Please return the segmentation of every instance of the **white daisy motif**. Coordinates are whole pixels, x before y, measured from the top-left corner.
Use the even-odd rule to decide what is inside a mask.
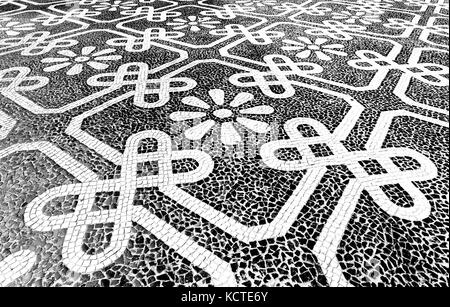
[[[353,13],[352,13],[348,11],[342,11],[339,13],[332,13],[332,18],[335,19],[341,20],[345,20],[346,23],[354,24],[359,22],[365,25],[369,25],[374,23],[378,23],[382,22],[380,18],[380,15],[361,11]]]
[[[195,32],[199,32],[202,28],[213,29],[217,27],[215,26],[221,23],[221,22],[217,20],[214,20],[210,17],[201,17],[195,16],[191,15],[193,16],[188,16],[187,19],[177,18],[176,18],[171,22],[167,23],[167,25],[173,26],[174,31],[175,30],[180,30],[184,29],[189,28],[190,31]]]
[[[101,62],[118,60],[123,57],[119,55],[112,55],[117,50],[113,49],[107,49],[99,51],[94,53],[96,47],[90,46],[84,47],[81,51],[81,55],[78,55],[74,52],[70,50],[63,50],[58,52],[59,56],[60,55],[64,57],[50,58],[45,58],[40,62],[48,64],[54,64],[50,66],[45,68],[44,71],[48,72],[52,72],[60,70],[70,66],[67,72],[67,75],[75,75],[80,74],[83,70],[84,66],[87,65],[94,69],[99,70],[104,70],[110,66]]]
[[[113,12],[121,10],[127,10],[132,9],[132,8],[137,6],[137,4],[133,1],[127,1],[117,0],[112,2],[108,1],[102,1],[99,3],[92,6],[95,10],[100,11],[108,11]]]
[[[181,111],[175,112],[170,115],[171,120],[178,122],[209,117],[209,118],[194,126],[186,130],[184,134],[187,139],[194,140],[201,140],[215,125],[220,124],[221,142],[226,145],[235,145],[243,141],[235,126],[237,123],[254,132],[259,133],[267,133],[270,129],[269,124],[253,119],[247,118],[248,115],[267,115],[271,114],[275,111],[271,106],[263,105],[246,108],[241,108],[247,103],[255,99],[252,94],[244,92],[240,93],[225,107],[225,96],[224,91],[217,89],[209,90],[209,95],[214,103],[212,106],[199,98],[191,96],[183,99],[181,103],[201,110],[193,112],[189,111]]]
[[[31,31],[35,29],[35,24],[33,23],[22,23],[17,21],[13,21],[12,22],[10,18],[6,18],[4,19],[0,19],[0,32],[4,32],[7,36],[16,36],[18,35],[22,32]]]
[[[277,1],[278,0],[240,0],[235,2],[237,4],[245,6],[259,7],[274,6],[278,4]]]
[[[325,44],[329,39],[321,38],[317,38],[313,43],[309,38],[305,37],[297,37],[298,41],[289,39],[282,41],[287,45],[282,47],[282,50],[289,51],[299,51],[295,56],[302,59],[308,58],[314,54],[316,55],[318,59],[325,61],[330,61],[332,58],[327,54],[331,54],[339,56],[347,56],[347,53],[339,49],[342,49],[345,47],[341,44]]]

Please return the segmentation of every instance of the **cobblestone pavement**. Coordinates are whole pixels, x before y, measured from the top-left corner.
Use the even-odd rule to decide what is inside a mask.
[[[0,286],[435,286],[449,286],[449,186],[449,113],[448,0],[220,0],[82,0],[0,0]]]

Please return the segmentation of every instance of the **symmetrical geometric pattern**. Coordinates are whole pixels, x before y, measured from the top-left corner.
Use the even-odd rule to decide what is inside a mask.
[[[449,286],[449,98],[449,0],[235,0],[0,0],[0,286]]]

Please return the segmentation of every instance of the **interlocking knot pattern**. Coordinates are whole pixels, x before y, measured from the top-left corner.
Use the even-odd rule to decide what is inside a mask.
[[[333,139],[332,135],[322,123],[306,118],[296,118],[285,123],[285,130],[290,139],[264,144],[261,150],[263,161],[272,168],[288,171],[299,170],[307,170],[311,172],[333,165],[346,165],[356,178],[351,185],[353,189],[359,190],[363,189],[370,193],[380,207],[392,216],[414,221],[423,219],[429,216],[431,210],[431,206],[422,193],[412,183],[412,178],[416,181],[424,181],[432,179],[437,175],[437,170],[433,163],[425,156],[408,148],[374,148],[370,150],[358,152],[349,152],[342,143]],[[399,184],[415,199],[415,206],[406,208],[397,206],[390,201],[379,187],[388,184]],[[297,148],[301,156],[301,161],[282,161],[276,158],[274,152],[281,148]],[[420,165],[419,169],[406,171],[402,171],[391,161],[395,157],[407,157],[415,159]],[[358,162],[370,159],[378,161],[386,173],[380,174],[368,174]],[[318,158],[312,151],[310,145],[324,144],[330,148],[332,155]],[[319,135],[311,137],[303,137],[297,128],[304,125],[312,127]],[[357,201],[360,195],[353,194],[354,198],[351,202]]]
[[[158,131],[145,131],[129,137],[121,163],[122,169],[120,179],[89,181],[81,183],[57,187],[49,190],[32,201],[27,207],[25,215],[25,221],[28,226],[37,231],[50,231],[67,229],[66,238],[63,249],[63,256],[65,264],[74,271],[86,273],[94,272],[112,263],[123,254],[130,238],[130,230],[132,222],[149,221],[154,219],[149,212],[137,206],[133,206],[133,200],[137,189],[162,186],[174,186],[181,183],[193,182],[203,179],[204,175],[212,171],[213,165],[212,159],[206,154],[200,151],[172,151],[170,137]],[[102,254],[89,255],[83,252],[81,247],[83,243],[87,226],[101,223],[114,223],[114,229],[109,247]],[[47,203],[53,199],[70,195],[78,196],[78,203],[74,212],[63,216],[46,216],[43,212]],[[117,208],[97,211],[93,210],[95,195],[100,192],[119,192],[120,196],[117,204]],[[174,174],[172,168],[172,161],[185,158],[193,159],[199,163],[199,167],[193,171],[184,173]],[[137,171],[138,163],[158,161],[158,175],[137,177]],[[138,154],[139,142],[145,139],[157,139],[157,151],[144,154]]]
[[[170,93],[188,90],[196,86],[196,82],[189,78],[171,78],[149,79],[149,70],[148,65],[141,63],[128,63],[120,67],[116,73],[112,73],[100,74],[91,78],[87,81],[89,85],[99,87],[105,87],[110,89],[111,91],[118,88],[131,85],[134,86],[134,102],[137,106],[145,108],[153,108],[162,106],[168,102],[170,98]],[[157,95],[158,99],[156,102],[152,103],[147,102],[145,98],[146,95]]]

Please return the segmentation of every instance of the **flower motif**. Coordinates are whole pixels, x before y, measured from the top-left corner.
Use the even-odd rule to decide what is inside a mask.
[[[197,32],[201,30],[201,27],[209,29],[213,29],[217,27],[215,26],[221,22],[217,20],[212,20],[212,18],[210,17],[200,17],[191,15],[187,17],[187,21],[186,19],[179,18],[176,18],[173,20],[174,22],[167,23],[167,25],[174,26],[173,29],[175,30],[179,30],[187,28],[189,28],[189,30],[193,32]]]
[[[270,6],[274,6],[278,4],[276,0],[240,0],[235,2],[238,4],[245,6],[261,7]]]
[[[9,36],[16,36],[23,32],[27,31],[31,31],[35,29],[35,24],[33,23],[22,23],[17,21],[13,21],[12,22],[10,18],[6,18],[4,19],[0,19],[0,23],[3,22],[7,22],[3,25],[0,24],[0,32],[5,30],[6,35]]]
[[[138,5],[133,1],[128,1],[118,0],[111,2],[102,0],[101,2],[92,6],[95,10],[100,11],[107,11],[114,12],[120,10],[128,10]]]
[[[341,44],[325,44],[328,40],[324,38],[317,38],[313,43],[309,38],[305,37],[298,37],[298,41],[288,39],[283,41],[287,45],[282,47],[282,50],[289,51],[299,51],[296,55],[296,57],[304,59],[308,58],[314,54],[321,60],[326,61],[330,61],[332,58],[327,54],[333,54],[339,56],[347,56],[347,53],[337,49],[342,49],[345,47]]]
[[[184,104],[201,110],[193,112],[187,111],[181,111],[175,112],[170,115],[171,120],[179,122],[207,117],[211,119],[207,119],[196,125],[186,130],[184,134],[187,139],[194,140],[200,140],[219,122],[221,130],[221,142],[226,145],[235,145],[243,141],[235,126],[237,122],[246,128],[257,133],[267,133],[270,129],[269,124],[256,120],[245,117],[248,115],[267,115],[271,114],[275,111],[271,106],[263,105],[247,108],[240,108],[245,104],[253,100],[254,96],[252,94],[244,92],[240,93],[230,102],[228,106],[224,107],[225,101],[225,96],[224,91],[217,89],[209,90],[209,95],[214,103],[213,107],[199,98],[193,96],[187,97],[182,100],[183,105]]]
[[[118,60],[123,57],[119,55],[111,55],[117,50],[113,49],[107,49],[93,53],[97,47],[89,46],[85,47],[81,50],[81,55],[77,55],[77,54],[70,50],[62,50],[57,53],[65,57],[51,58],[46,58],[41,61],[43,63],[49,63],[54,65],[45,68],[44,71],[48,72],[52,72],[60,70],[67,67],[71,66],[67,73],[69,76],[80,74],[83,70],[84,65],[87,65],[97,70],[104,70],[110,66],[101,62],[108,61],[113,61]]]
[[[366,12],[362,11],[352,13],[348,11],[342,11],[339,13],[332,13],[332,18],[335,19],[343,20],[347,23],[355,24],[355,23],[359,22],[365,25],[369,25],[373,23],[377,23],[381,22],[380,15]]]

